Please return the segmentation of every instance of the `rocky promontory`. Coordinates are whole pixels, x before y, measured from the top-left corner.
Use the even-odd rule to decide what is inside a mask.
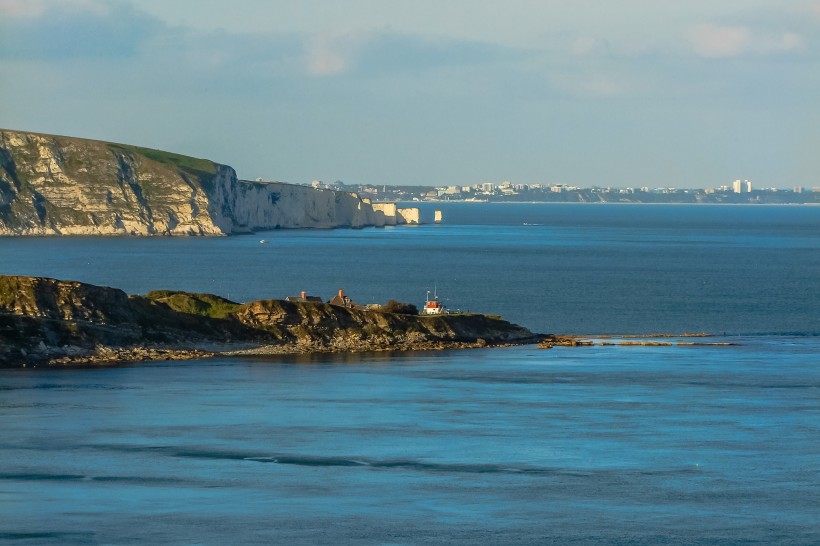
[[[0,235],[220,235],[278,228],[324,228],[381,226],[418,222],[418,209],[401,209],[392,204],[375,205],[353,193],[275,182],[255,182],[239,180],[233,168],[210,161],[147,148],[101,141],[0,129]]]
[[[548,338],[498,318],[477,314],[423,316],[376,310],[361,310],[312,301],[262,300],[241,304],[213,295],[171,291],[157,291],[144,295],[128,295],[119,289],[40,277],[0,276],[0,367],[50,365],[107,364],[147,360],[199,358],[219,354],[258,354],[403,350],[427,350],[536,343]]]

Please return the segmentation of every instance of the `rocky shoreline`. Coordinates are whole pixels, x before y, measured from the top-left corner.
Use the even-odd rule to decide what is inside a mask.
[[[732,342],[692,341],[688,338],[709,338],[712,334],[702,333],[685,333],[681,334],[647,334],[583,336],[574,335],[560,336],[549,336],[537,344],[539,349],[550,349],[557,346],[570,347],[590,347],[594,346],[613,347],[661,347],[684,346],[733,346],[738,344]],[[657,341],[660,339],[673,339],[673,341]],[[589,339],[591,337],[598,340]]]
[[[292,354],[335,352],[402,351],[458,349],[533,344],[557,337],[537,333],[495,317],[477,314],[423,316],[378,310],[353,309],[320,302],[263,300],[241,304],[212,295],[170,291],[158,291],[143,295],[129,295],[118,289],[40,277],[0,276],[0,367],[65,366],[90,366],[161,360],[187,360],[221,356]]]

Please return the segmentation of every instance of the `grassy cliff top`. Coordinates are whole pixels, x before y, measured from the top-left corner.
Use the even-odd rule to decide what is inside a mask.
[[[155,162],[185,170],[197,174],[206,174],[211,175],[216,174],[218,164],[210,160],[188,156],[156,149],[127,144],[117,143],[99,140],[24,131],[0,128],[0,133],[10,133],[20,135],[31,135],[55,140],[61,145],[87,145],[104,146],[116,153],[125,153],[137,156],[142,156]]]
[[[212,175],[217,173],[217,165],[212,161],[149,148],[113,143],[106,143],[108,147],[114,151],[129,152],[133,154],[140,155],[157,162],[175,167],[198,174],[202,173]]]
[[[232,301],[210,294],[191,293],[180,291],[158,290],[149,292],[146,296],[150,300],[163,303],[175,311],[213,318],[225,318],[232,315],[241,305]]]

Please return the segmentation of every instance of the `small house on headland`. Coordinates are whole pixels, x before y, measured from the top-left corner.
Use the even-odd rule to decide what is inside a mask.
[[[284,301],[293,302],[304,302],[323,303],[322,298],[318,296],[309,296],[305,291],[301,291],[300,296],[287,296]]]
[[[344,294],[344,290],[340,289],[337,295],[332,298],[328,301],[328,304],[345,308],[359,310],[365,310],[364,306],[356,303],[349,297]]]

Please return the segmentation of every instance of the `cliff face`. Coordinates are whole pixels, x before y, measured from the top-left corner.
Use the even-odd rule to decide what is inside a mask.
[[[263,183],[239,181],[233,168],[206,160],[132,146],[82,139],[0,130],[0,235],[218,235],[281,227],[358,227],[413,222],[413,211],[403,214],[396,210],[392,221],[355,194],[280,183]]]
[[[353,193],[335,191],[281,183],[256,183],[241,181],[226,191],[227,206],[234,212],[234,222],[241,228],[255,229],[251,226],[280,227],[318,227],[322,228],[345,227],[358,227],[384,225],[383,220],[380,224],[372,207]]]
[[[544,339],[526,329],[496,318],[480,315],[417,316],[374,311],[358,311],[321,303],[268,300],[239,304],[211,295],[164,291],[152,292],[145,296],[129,296],[120,290],[76,282],[34,277],[0,276],[0,367],[46,364],[104,363],[151,359],[201,357],[206,350],[211,354],[241,351],[245,353],[295,353],[302,352],[435,349],[490,345],[531,343]]]

